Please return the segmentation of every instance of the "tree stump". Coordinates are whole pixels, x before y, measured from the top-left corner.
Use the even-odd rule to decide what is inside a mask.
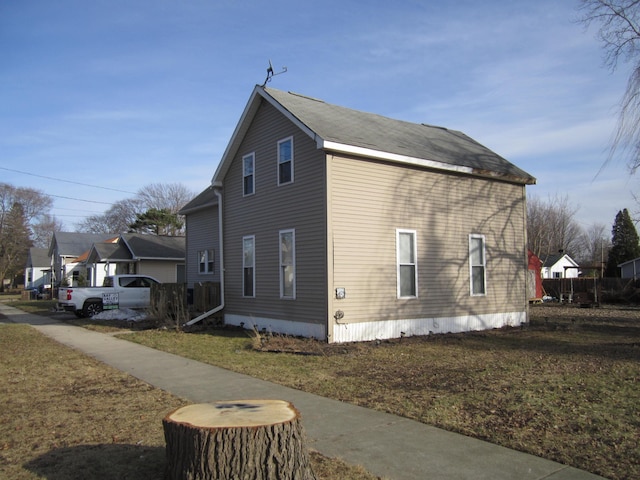
[[[290,480],[316,480],[312,470],[299,413],[291,403],[280,400],[246,400],[192,405],[180,408],[168,414],[163,420],[167,460],[167,478],[171,480]]]

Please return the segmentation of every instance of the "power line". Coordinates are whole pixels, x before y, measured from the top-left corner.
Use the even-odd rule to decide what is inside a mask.
[[[104,202],[92,200],[88,200],[80,199],[72,197],[62,196],[50,194],[46,194],[49,196],[59,198],[67,199],[84,202],[91,203],[100,204],[111,205],[114,203],[112,202]]]
[[[114,191],[118,192],[131,194],[135,195],[136,193],[113,188],[105,187],[78,182],[73,181],[69,180],[56,178],[32,173],[4,167],[0,167],[0,169],[13,172],[46,179],[62,182],[74,184],[84,186],[106,190]],[[61,198],[66,198],[65,196]]]

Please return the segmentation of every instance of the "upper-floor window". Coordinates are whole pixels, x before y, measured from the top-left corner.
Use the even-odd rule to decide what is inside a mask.
[[[206,250],[198,251],[199,273],[202,274],[214,273],[214,251],[215,250],[211,249]]]
[[[289,137],[278,142],[278,185],[281,185],[293,182],[293,175],[294,171],[293,162],[293,137]]]
[[[417,265],[416,231],[410,230],[404,230],[398,229],[396,232],[397,266],[397,294],[398,298],[410,298],[417,297],[417,284],[418,280]]]
[[[291,299],[295,299],[296,295],[296,279],[295,256],[295,230],[282,230],[279,235],[280,239],[280,294],[281,298]]]
[[[255,191],[255,176],[254,172],[255,168],[255,157],[254,153],[250,153],[250,154],[243,156],[243,196],[252,195]]]
[[[486,295],[486,268],[485,245],[485,237],[482,235],[477,235],[473,234],[469,236],[469,253],[470,275],[470,291],[471,295]]]
[[[243,239],[243,280],[242,278],[243,286],[243,297],[255,297],[255,236],[245,236]]]

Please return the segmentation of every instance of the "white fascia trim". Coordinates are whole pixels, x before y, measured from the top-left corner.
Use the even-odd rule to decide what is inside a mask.
[[[424,159],[407,156],[360,147],[350,145],[342,144],[336,142],[326,141],[318,137],[317,142],[318,148],[360,156],[363,156],[424,167],[461,173],[472,174],[474,170],[469,167],[453,165],[431,160]]]

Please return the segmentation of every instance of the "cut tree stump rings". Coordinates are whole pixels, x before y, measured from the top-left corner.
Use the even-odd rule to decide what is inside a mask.
[[[310,457],[306,447],[304,433],[299,413],[291,403],[280,400],[243,400],[190,405],[180,408],[168,414],[163,420],[167,461],[167,479],[175,480],[317,480],[310,466]]]

